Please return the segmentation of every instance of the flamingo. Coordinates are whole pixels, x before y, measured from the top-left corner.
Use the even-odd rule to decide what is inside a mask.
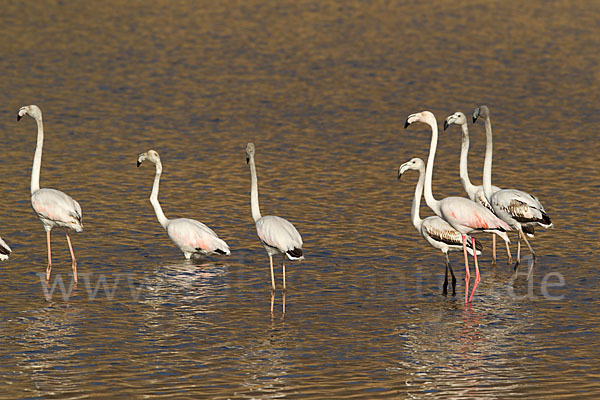
[[[511,189],[504,189],[494,192],[491,182],[492,173],[493,141],[489,110],[487,106],[483,105],[475,109],[473,115],[473,123],[481,116],[484,120],[486,135],[486,151],[484,163],[483,178],[483,184],[485,195],[494,210],[495,214],[517,231],[519,236],[517,255],[517,260],[515,266],[515,271],[520,263],[520,239],[523,239],[530,251],[535,262],[536,255],[532,247],[526,237],[526,234],[533,237],[534,231],[534,227],[537,225],[547,228],[553,228],[554,226],[540,201],[534,196],[521,190]],[[531,273],[531,267],[529,273]]]
[[[8,259],[11,252],[12,252],[11,248],[7,245],[5,241],[0,237],[0,260],[6,260]]]
[[[471,183],[468,174],[468,166],[469,134],[466,116],[461,112],[455,112],[455,113],[447,117],[444,123],[444,131],[451,125],[454,124],[460,125],[462,130],[462,142],[460,160],[460,176],[463,187],[470,199],[484,206],[493,212],[492,208],[484,194],[483,185],[476,186]],[[492,263],[496,264],[496,236],[492,234]],[[512,258],[509,243],[505,241],[508,257],[508,263],[512,265]],[[492,190],[495,192],[501,189],[496,186],[492,186]]]
[[[213,255],[212,254],[230,255],[230,249],[226,242],[219,238],[215,232],[203,223],[192,219],[185,218],[167,219],[158,200],[160,178],[162,173],[162,164],[158,153],[153,149],[139,155],[137,161],[138,168],[146,159],[156,165],[156,172],[152,191],[150,197],[150,201],[153,207],[159,222],[175,245],[181,250],[188,261],[193,256]]]
[[[261,216],[258,197],[258,189],[256,168],[254,159],[255,151],[255,147],[253,143],[248,143],[246,149],[246,160],[250,167],[251,175],[251,206],[252,216],[255,222],[258,237],[269,255],[272,289],[275,290],[275,284],[273,266],[273,256],[277,254],[282,254],[283,286],[283,290],[286,291],[286,280],[285,257],[291,260],[300,260],[304,259],[302,248],[303,242],[299,233],[292,223],[283,218],[276,216]]]
[[[414,158],[399,167],[398,180],[408,170],[415,170],[419,171],[419,178],[415,190],[411,211],[412,222],[415,228],[428,243],[433,247],[440,250],[445,255],[446,263],[445,277],[442,294],[447,296],[448,269],[452,276],[452,295],[455,296],[456,279],[450,263],[448,252],[462,250],[462,238],[461,233],[456,230],[447,222],[438,216],[431,216],[424,219],[420,218],[419,211],[425,176],[425,166],[423,160],[419,158]],[[467,247],[469,254],[473,255],[473,241],[468,236]],[[476,251],[479,256],[483,247],[480,242],[476,242]]]
[[[479,271],[476,252],[474,257],[476,276],[473,288],[469,298],[468,295],[470,275],[468,265],[466,242],[466,235],[482,232],[495,233],[506,241],[510,241],[505,231],[510,231],[511,227],[493,214],[489,209],[464,197],[447,197],[439,201],[434,198],[432,192],[432,181],[433,167],[438,138],[438,131],[437,122],[434,115],[428,111],[409,115],[405,123],[405,128],[415,122],[423,122],[430,126],[432,134],[429,155],[426,170],[424,194],[427,205],[440,217],[462,234],[462,240],[466,271],[465,280],[465,305],[472,300],[475,291],[481,279]],[[474,244],[476,239],[472,238]]]
[[[82,215],[82,211],[78,202],[63,192],[55,189],[45,188],[40,188],[40,175],[42,154],[44,134],[41,109],[35,105],[29,105],[20,108],[17,115],[17,122],[26,114],[35,119],[38,128],[37,143],[33,161],[31,181],[31,201],[32,207],[35,213],[41,221],[46,232],[48,256],[48,265],[46,271],[46,281],[50,279],[52,263],[51,256],[51,243],[50,239],[51,231],[54,227],[64,228],[68,245],[72,259],[72,269],[75,283],[77,283],[77,262],[69,235],[68,230],[71,229],[79,232],[83,231]]]

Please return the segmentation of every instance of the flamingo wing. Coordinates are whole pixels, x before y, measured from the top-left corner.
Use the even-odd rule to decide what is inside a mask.
[[[268,246],[275,248],[282,252],[286,253],[290,252],[292,257],[298,258],[302,257],[302,253],[301,248],[303,244],[301,236],[293,224],[283,218],[275,216],[264,216],[257,221],[256,224],[257,233],[261,241]]]
[[[56,223],[60,225],[74,229],[78,232],[82,230],[82,212],[79,203],[63,192],[55,189],[44,188],[37,191],[32,195],[31,200],[33,209],[39,217]]]
[[[230,254],[230,250],[226,242],[219,238],[215,232],[203,223],[195,220],[185,218],[181,218],[170,221],[167,227],[167,233],[174,243],[183,251],[193,253],[197,252],[204,253],[211,253]]]
[[[522,191],[513,189],[507,189],[496,192],[491,199],[495,206],[507,213],[513,218],[520,223],[538,223],[543,226],[551,226],[552,224],[549,217],[546,213],[543,206],[536,197]]]
[[[451,246],[462,246],[462,234],[453,228],[449,223],[438,217],[429,217],[423,220],[422,229],[424,229],[426,234],[436,241],[444,243]],[[467,235],[467,246],[472,249],[472,242],[470,236]],[[482,250],[483,248],[480,242],[476,241],[476,246],[477,250]]]

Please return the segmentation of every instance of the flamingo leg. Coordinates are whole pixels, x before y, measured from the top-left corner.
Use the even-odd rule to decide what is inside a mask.
[[[466,245],[466,237],[463,233],[462,236],[463,248],[465,259],[465,271],[466,269],[465,276],[465,305],[467,305],[468,301],[469,282],[470,278],[470,274],[468,264],[468,257]]]
[[[505,242],[506,247],[507,251],[508,259],[507,264],[511,265],[513,261],[511,253],[510,248],[509,242]],[[495,235],[494,236],[495,238]]]
[[[286,295],[285,291],[283,292],[282,293],[282,313],[285,314],[286,310]],[[283,314],[282,317],[283,319]]]
[[[447,296],[448,275],[449,263],[449,258],[447,253],[445,253],[446,260],[445,271],[445,277],[443,285],[442,295],[445,296]]]
[[[51,231],[49,229],[47,232],[46,230],[47,241],[48,259],[48,263],[46,271],[46,280],[49,281],[50,279],[51,269],[52,265],[51,258],[51,248],[50,235]]]
[[[496,266],[496,236],[494,233],[492,236],[492,265]]]
[[[270,269],[272,285],[272,291],[275,291],[276,287],[275,286],[274,272],[273,267],[273,261],[272,256],[273,255],[269,254],[270,264]]]
[[[452,296],[455,296],[456,294],[456,279],[452,268],[450,264],[448,264],[449,269],[452,277]]]
[[[69,247],[70,252],[72,259],[72,267],[74,279],[75,284],[76,283],[78,282],[77,275],[77,263],[72,245],[70,238],[70,237],[67,230],[65,230],[66,237]]]
[[[476,289],[480,281],[480,275],[478,265],[477,256],[476,251],[473,252],[474,256],[474,260],[476,273],[476,276],[474,284],[469,301],[470,302],[471,302]],[[475,248],[475,239],[476,238],[472,237],[472,242],[474,250]]]
[[[536,255],[533,249],[522,230],[519,230],[519,236],[522,237],[522,238],[529,249],[531,253],[534,260],[535,260],[536,256]]]
[[[285,258],[285,254],[283,254],[282,266],[283,274],[283,291],[287,290],[286,289],[286,275]]]

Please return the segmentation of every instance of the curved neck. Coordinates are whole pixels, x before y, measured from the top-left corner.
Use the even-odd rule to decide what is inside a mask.
[[[38,130],[37,139],[37,143],[33,161],[31,181],[31,195],[40,189],[40,175],[42,154],[44,135],[42,117],[41,116],[35,117],[37,125]]]
[[[470,145],[469,133],[467,124],[465,123],[461,125],[462,131],[462,142],[460,158],[460,178],[464,189],[472,200],[474,196],[477,189],[471,182],[468,173],[468,153]]]
[[[412,205],[411,210],[411,214],[412,222],[415,228],[420,231],[423,222],[420,216],[420,205],[424,182],[425,176],[425,168],[423,167],[419,169],[419,179],[416,186]]]
[[[483,174],[483,185],[485,197],[489,200],[492,195],[492,186],[491,182],[492,174],[493,143],[491,124],[489,117],[486,117],[485,120],[486,142],[486,148],[484,165]]]
[[[162,172],[162,165],[159,160],[156,164],[156,172],[152,192],[150,196],[150,201],[153,207],[158,220],[161,225],[166,229],[168,222],[168,220],[163,212],[160,204],[158,200],[159,186],[160,179]]]
[[[424,194],[425,200],[427,204],[435,213],[439,215],[440,209],[439,202],[433,197],[432,190],[432,182],[433,166],[437,147],[438,135],[438,131],[437,124],[428,121],[427,124],[430,125],[432,132],[430,148],[426,169],[425,180]]]
[[[254,156],[251,156],[249,161],[251,173],[251,204],[252,216],[255,222],[262,217],[261,216],[259,205],[258,194],[257,176],[254,158]]]

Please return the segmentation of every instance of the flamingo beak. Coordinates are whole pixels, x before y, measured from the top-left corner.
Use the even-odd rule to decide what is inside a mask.
[[[480,109],[479,107],[475,109],[473,115],[473,123],[475,123],[478,118],[480,114]]]
[[[21,115],[17,114],[17,121],[21,121],[19,120],[23,117]]]
[[[443,129],[444,131],[448,128],[449,124],[447,120],[445,120],[444,123],[444,129]]]
[[[250,158],[247,154],[246,159],[247,165],[249,162]]]
[[[143,163],[141,161],[137,160],[137,167],[141,167],[139,166]]]
[[[410,124],[408,120],[408,118],[405,122],[404,126],[405,130]]]

